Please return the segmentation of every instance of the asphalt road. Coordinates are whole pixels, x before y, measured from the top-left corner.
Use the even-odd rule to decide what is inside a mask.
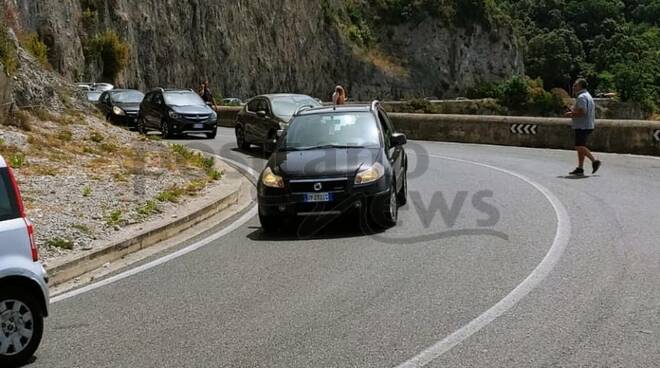
[[[42,346],[33,367],[397,367],[458,330],[459,343],[431,360],[430,367],[660,367],[660,159],[603,154],[604,167],[600,175],[577,180],[562,177],[575,165],[573,152],[412,141],[408,148],[410,157],[409,204],[401,210],[399,226],[385,232],[365,235],[353,219],[333,224],[317,234],[313,226],[302,229],[300,238],[288,234],[269,238],[261,232],[256,218],[206,247],[134,276],[52,305]],[[222,129],[216,141],[179,141],[227,156],[261,171],[266,161],[261,157],[236,151],[232,130]],[[566,225],[558,232],[558,206],[567,210]],[[482,323],[477,330],[463,328],[476,319]],[[497,311],[496,318],[482,319],[487,311]],[[514,295],[518,304],[499,303]],[[563,248],[557,245],[562,236],[569,241]],[[520,284],[533,286],[522,294]]]

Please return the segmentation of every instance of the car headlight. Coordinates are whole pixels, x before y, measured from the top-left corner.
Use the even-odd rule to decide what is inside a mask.
[[[126,114],[124,110],[117,106],[114,106],[112,110],[115,115],[121,116],[125,116]]]
[[[264,171],[262,175],[262,182],[266,187],[275,188],[284,188],[284,181],[282,177],[275,174],[273,172],[270,167],[267,167]]]
[[[218,117],[216,112],[214,112],[211,114],[211,118],[210,119],[215,122],[216,120],[217,122],[217,117]]]
[[[177,113],[173,111],[169,111],[169,117],[173,119],[177,119],[179,118],[179,114],[177,114]]]
[[[359,172],[355,178],[355,184],[365,184],[374,182],[378,180],[384,176],[385,170],[383,166],[379,163],[375,163],[375,164],[368,168]]]

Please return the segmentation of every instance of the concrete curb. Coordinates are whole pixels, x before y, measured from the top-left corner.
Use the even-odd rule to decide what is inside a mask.
[[[50,287],[64,283],[101,267],[105,264],[122,258],[127,255],[155,245],[176,235],[222,212],[238,202],[242,180],[233,180],[218,198],[200,208],[185,214],[162,225],[149,228],[130,238],[112,242],[100,248],[89,251],[73,259],[68,259],[53,263],[47,267]],[[244,175],[223,160],[224,177],[237,177],[244,178]],[[215,157],[220,160],[223,158]]]

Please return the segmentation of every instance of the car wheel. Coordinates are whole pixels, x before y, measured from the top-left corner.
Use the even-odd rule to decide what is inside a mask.
[[[282,222],[279,217],[270,216],[266,216],[259,213],[259,217],[261,225],[263,232],[268,233],[273,233],[280,229]]]
[[[34,355],[40,343],[43,332],[43,313],[34,297],[25,293],[10,287],[0,292],[0,366],[4,367],[21,365],[27,363],[30,358]]]
[[[240,149],[247,150],[250,148],[250,144],[246,141],[245,132],[242,126],[238,125],[235,130],[236,136],[237,144]]]
[[[375,218],[377,222],[376,225],[382,228],[389,228],[395,226],[398,220],[398,210],[399,206],[397,196],[396,187],[393,182],[388,195],[381,205],[376,208],[377,212]]]
[[[217,135],[217,128],[211,133],[206,133],[206,137],[209,139],[215,139]]]
[[[406,205],[407,201],[407,168],[404,167],[404,171],[402,177],[402,185],[401,189],[397,195],[397,198],[399,206],[403,206]]]
[[[139,116],[141,117],[138,117],[136,129],[139,134],[146,134],[145,122],[143,117]]]
[[[171,130],[170,128],[170,124],[166,121],[162,121],[161,124],[161,130],[162,138],[166,138],[164,139],[171,138],[172,136]]]

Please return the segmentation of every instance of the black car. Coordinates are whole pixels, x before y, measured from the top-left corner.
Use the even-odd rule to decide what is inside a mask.
[[[277,138],[276,133],[279,130],[285,129],[296,111],[301,107],[305,106],[314,107],[321,106],[319,102],[310,96],[293,94],[272,94],[254,97],[246,104],[236,117],[235,131],[238,148],[247,149],[253,144],[262,145],[267,152],[271,152],[274,150]]]
[[[215,138],[217,133],[217,114],[201,98],[198,94],[191,90],[169,89],[155,89],[146,95],[140,106],[137,128],[140,133],[145,133],[149,130],[159,130],[166,139],[177,135],[199,133],[204,134],[211,139]]]
[[[380,227],[390,227],[396,224],[398,216],[398,208],[407,202],[407,156],[403,147],[407,142],[405,134],[397,133],[387,114],[375,101],[370,105],[346,105],[334,107],[320,107],[300,110],[294,117],[286,131],[280,132],[281,138],[276,149],[259,179],[258,186],[259,219],[265,232],[274,231],[292,220],[309,216],[338,216],[354,209],[359,209],[361,214]]]
[[[102,93],[97,104],[97,106],[106,117],[107,120],[113,122],[132,126],[136,126],[140,105],[145,95],[141,92],[137,90],[125,89],[116,89],[114,90],[106,91]]]

